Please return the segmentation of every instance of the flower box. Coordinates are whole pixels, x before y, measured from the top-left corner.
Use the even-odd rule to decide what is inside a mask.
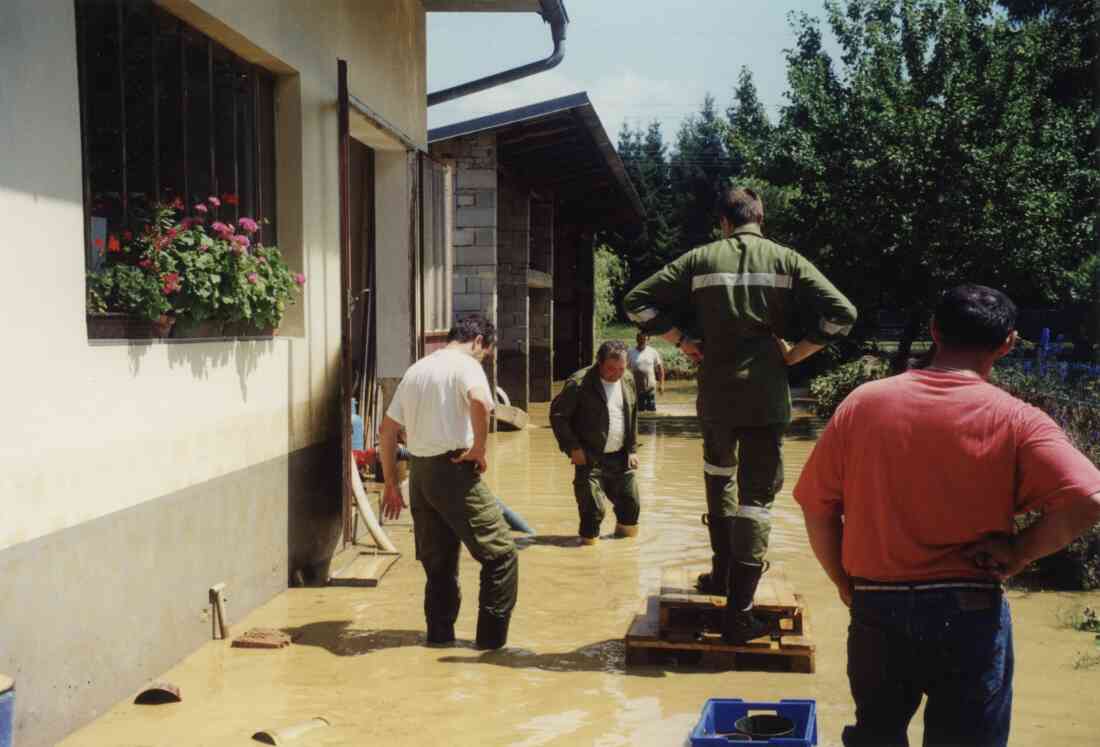
[[[107,312],[87,315],[88,339],[118,339],[125,340],[166,338],[170,333],[174,324],[174,317],[163,315],[158,320],[151,320],[124,313]]]

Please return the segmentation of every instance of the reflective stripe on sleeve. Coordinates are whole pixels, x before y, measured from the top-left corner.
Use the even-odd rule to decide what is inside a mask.
[[[628,311],[627,314],[628,318],[633,321],[639,323],[644,323],[650,321],[655,318],[658,314],[657,310],[652,308],[647,307],[634,311]]]
[[[713,286],[753,286],[783,288],[792,288],[792,278],[787,275],[768,273],[713,273],[692,277],[692,291]]]
[[[714,476],[733,476],[736,472],[736,467],[725,467],[714,465],[704,461],[704,467],[703,465],[704,474]]]
[[[820,328],[826,335],[846,335],[851,332],[852,324],[840,324],[827,319],[822,319],[820,322]]]
[[[771,518],[771,514],[769,509],[754,506],[740,505],[737,511],[736,517],[743,518],[758,522],[769,522]]]

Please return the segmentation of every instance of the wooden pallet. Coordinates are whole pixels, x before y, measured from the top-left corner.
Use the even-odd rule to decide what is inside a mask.
[[[695,578],[706,566],[680,566],[663,569],[660,593],[649,597],[644,612],[635,616],[625,638],[627,665],[657,665],[700,666],[706,668],[811,673],[815,672],[815,647],[810,636],[809,621],[803,598],[794,592],[780,568],[773,568],[761,579],[754,601],[754,611],[773,624],[770,634],[736,646],[725,644],[719,635],[726,598],[698,593],[694,588]]]
[[[699,573],[708,570],[710,566],[690,565],[663,568],[659,602],[659,627],[664,639],[681,638],[685,635],[692,636],[700,632],[718,634],[721,630],[721,619],[726,603],[725,597],[700,593],[693,587]],[[780,566],[774,566],[761,579],[754,598],[754,609],[759,616],[774,624],[773,635],[802,635],[804,631],[803,608]]]

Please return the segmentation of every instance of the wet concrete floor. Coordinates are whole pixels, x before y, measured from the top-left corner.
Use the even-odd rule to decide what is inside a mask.
[[[640,537],[630,540],[609,539],[615,519],[609,510],[603,529],[605,539],[592,548],[575,546],[577,521],[568,460],[558,452],[546,423],[546,406],[534,406],[530,430],[492,435],[488,484],[536,528],[538,537],[521,541],[519,598],[507,650],[485,653],[470,648],[476,620],[477,565],[464,551],[461,574],[465,598],[457,627],[461,645],[447,650],[423,646],[422,570],[414,558],[408,515],[387,530],[404,555],[376,588],[293,588],[233,625],[236,632],[255,626],[284,628],[300,635],[295,645],[279,651],[236,649],[212,641],[162,676],[182,689],[183,703],[151,707],[124,702],[62,743],[68,747],[87,745],[254,745],[252,733],[321,717],[332,723],[293,740],[294,747],[329,745],[599,745],[683,745],[707,697],[756,699],[811,698],[817,701],[822,745],[840,745],[840,731],[853,715],[845,672],[846,612],[806,544],[801,515],[789,492],[812,445],[817,424],[804,414],[793,426],[785,448],[787,481],[775,507],[771,557],[808,601],[817,647],[817,674],[717,672],[669,667],[624,668],[622,636],[647,594],[657,591],[662,566],[710,558],[707,537],[698,517],[704,507],[700,442],[687,387],[679,386],[661,400],[661,413],[642,422],[640,481],[643,499]],[[1100,605],[1100,594],[1029,593],[1012,591],[1017,664],[1012,746],[1100,744],[1100,668],[1074,669],[1079,657],[1097,652],[1090,635],[1065,628],[1059,620],[1076,607]],[[909,732],[913,744],[920,744],[920,712]]]

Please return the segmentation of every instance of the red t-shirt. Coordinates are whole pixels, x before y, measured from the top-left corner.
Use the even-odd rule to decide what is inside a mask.
[[[1065,434],[1046,414],[970,373],[918,370],[858,387],[838,408],[822,434],[793,492],[806,513],[844,516],[842,563],[848,575],[876,580],[890,581],[985,577],[959,550],[991,533],[1012,533],[1014,515],[1036,508],[1055,510],[1063,500],[1100,493],[1100,471],[1069,442]]]

